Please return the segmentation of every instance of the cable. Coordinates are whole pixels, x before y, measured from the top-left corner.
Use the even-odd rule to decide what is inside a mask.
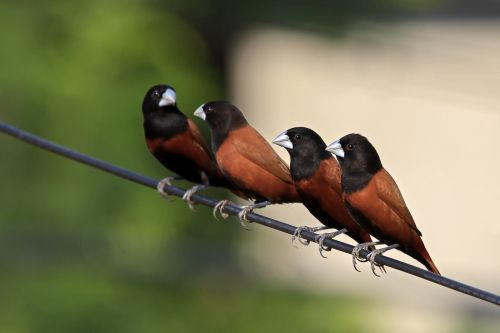
[[[27,132],[2,122],[0,122],[0,131],[13,137],[43,149],[93,167],[131,181],[140,184],[156,189],[158,180],[135,173],[128,170],[78,152]],[[407,273],[482,300],[498,305],[500,305],[500,296],[495,294],[451,279],[382,255],[377,255],[375,261],[378,263]],[[297,227],[254,213],[249,213],[247,217],[249,221],[292,235],[295,231]],[[333,249],[350,254],[353,250],[353,246],[333,239],[326,239],[323,244]],[[191,198],[193,202],[214,208],[219,201],[196,193]],[[182,197],[186,191],[177,187],[168,185],[163,190],[170,195]],[[234,204],[229,204],[225,206],[224,211],[232,215],[237,215],[243,208]],[[318,234],[305,230],[301,234],[304,239],[315,242],[315,238]],[[368,251],[362,250],[359,254],[365,259],[368,253]]]

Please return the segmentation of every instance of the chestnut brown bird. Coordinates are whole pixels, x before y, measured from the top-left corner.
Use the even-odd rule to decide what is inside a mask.
[[[214,101],[202,105],[193,113],[207,122],[211,132],[211,142],[217,163],[223,174],[246,199],[255,199],[255,204],[247,206],[239,213],[240,221],[246,221],[246,215],[255,208],[262,208],[269,204],[299,202],[300,200],[292,180],[288,166],[276,153],[270,145],[247,121],[242,113],[236,106],[224,101]],[[222,201],[218,207],[222,206],[228,201]]]
[[[372,242],[370,235],[352,219],[343,202],[341,185],[340,168],[337,160],[326,150],[326,144],[316,132],[308,128],[302,127],[296,127],[287,130],[276,137],[272,142],[285,148],[290,156],[290,167],[292,178],[302,202],[312,215],[328,228],[336,228],[337,232],[324,234],[317,238],[320,247],[320,253],[325,249],[322,244],[325,238],[334,237],[341,233],[345,233],[358,243]],[[302,229],[313,231],[325,228],[317,228],[299,227],[296,232],[300,241],[300,233]]]
[[[376,255],[391,249],[396,248],[412,257],[424,265],[430,271],[440,274],[425,247],[421,238],[422,234],[417,227],[393,178],[383,167],[377,152],[371,143],[364,136],[357,134],[349,134],[329,145],[326,150],[336,155],[341,167],[341,181],[344,201],[353,218],[372,235],[389,246],[370,252],[367,258],[372,264],[372,271]],[[363,243],[357,249],[363,248]],[[352,255],[356,255],[355,250]]]
[[[191,206],[190,197],[197,191],[209,185],[229,187],[229,184],[219,169],[196,124],[185,116],[177,107],[175,90],[168,85],[160,84],[149,89],[143,100],[142,109],[144,121],[143,123],[147,147],[157,160],[164,166],[188,181],[200,184],[187,191],[183,198]],[[174,177],[167,177],[158,184],[159,191],[164,194],[163,187],[171,181]]]

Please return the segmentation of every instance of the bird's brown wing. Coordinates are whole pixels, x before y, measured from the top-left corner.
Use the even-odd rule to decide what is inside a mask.
[[[216,164],[201,135],[198,129],[194,123],[188,121],[188,126],[186,130],[168,139],[159,138],[146,140],[149,150],[161,160],[165,160],[171,161],[166,166],[191,181],[197,181],[196,178],[200,177],[203,183],[212,182],[213,175],[218,171]],[[179,156],[186,161],[190,161],[193,165],[189,166],[189,170],[178,169],[174,156]]]
[[[299,202],[300,200],[296,189],[291,178],[289,169],[285,163],[274,151],[261,135],[249,126],[244,126],[230,132],[216,152],[216,157],[217,163],[225,176],[229,179],[236,189],[244,193],[246,197],[258,200],[268,200],[275,203],[292,202]]]
[[[373,176],[377,194],[380,199],[388,206],[405,222],[421,236],[422,234],[418,229],[412,217],[410,212],[407,207],[396,183],[390,174],[384,169]]]
[[[337,161],[333,158],[327,159],[322,161],[321,169],[325,178],[326,182],[325,183],[340,197],[342,197],[341,178],[341,174],[340,167]]]
[[[289,184],[293,184],[289,169],[285,162],[281,159],[266,140],[255,129],[248,125],[234,131],[230,135],[230,140],[231,144],[238,152],[241,156],[285,182]]]

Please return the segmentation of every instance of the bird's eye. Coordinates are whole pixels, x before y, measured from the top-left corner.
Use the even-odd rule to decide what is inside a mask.
[[[301,138],[302,138],[300,134],[296,134],[295,137],[296,140],[301,140]]]
[[[347,144],[346,149],[348,150],[352,150],[354,148],[353,144],[349,144],[351,143]]]
[[[206,113],[210,113],[214,110],[213,109],[212,107],[208,107],[206,111]]]
[[[153,96],[155,97],[159,97],[160,95],[160,93],[156,90],[154,91],[153,92]]]

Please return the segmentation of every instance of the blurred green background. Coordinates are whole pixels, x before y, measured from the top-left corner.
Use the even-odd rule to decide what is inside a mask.
[[[0,332],[255,332],[259,331],[324,332],[366,332],[371,326],[361,315],[373,301],[342,294],[321,295],[274,285],[247,275],[238,252],[238,240],[245,235],[236,223],[214,221],[209,210],[202,207],[191,213],[179,199],[169,203],[152,191],[2,136],[0,140]],[[422,12],[438,12],[448,4],[444,1],[387,0],[382,2],[262,1],[96,1],[0,1],[0,114],[2,120],[83,152],[155,178],[168,174],[149,154],[144,144],[140,106],[145,90],[160,82],[173,85],[177,90],[179,107],[188,115],[203,102],[227,97],[227,47],[246,28],[257,22],[313,31],[334,36],[353,20],[361,18],[390,19],[396,15],[417,15]],[[228,195],[221,191],[208,192],[219,197]]]

